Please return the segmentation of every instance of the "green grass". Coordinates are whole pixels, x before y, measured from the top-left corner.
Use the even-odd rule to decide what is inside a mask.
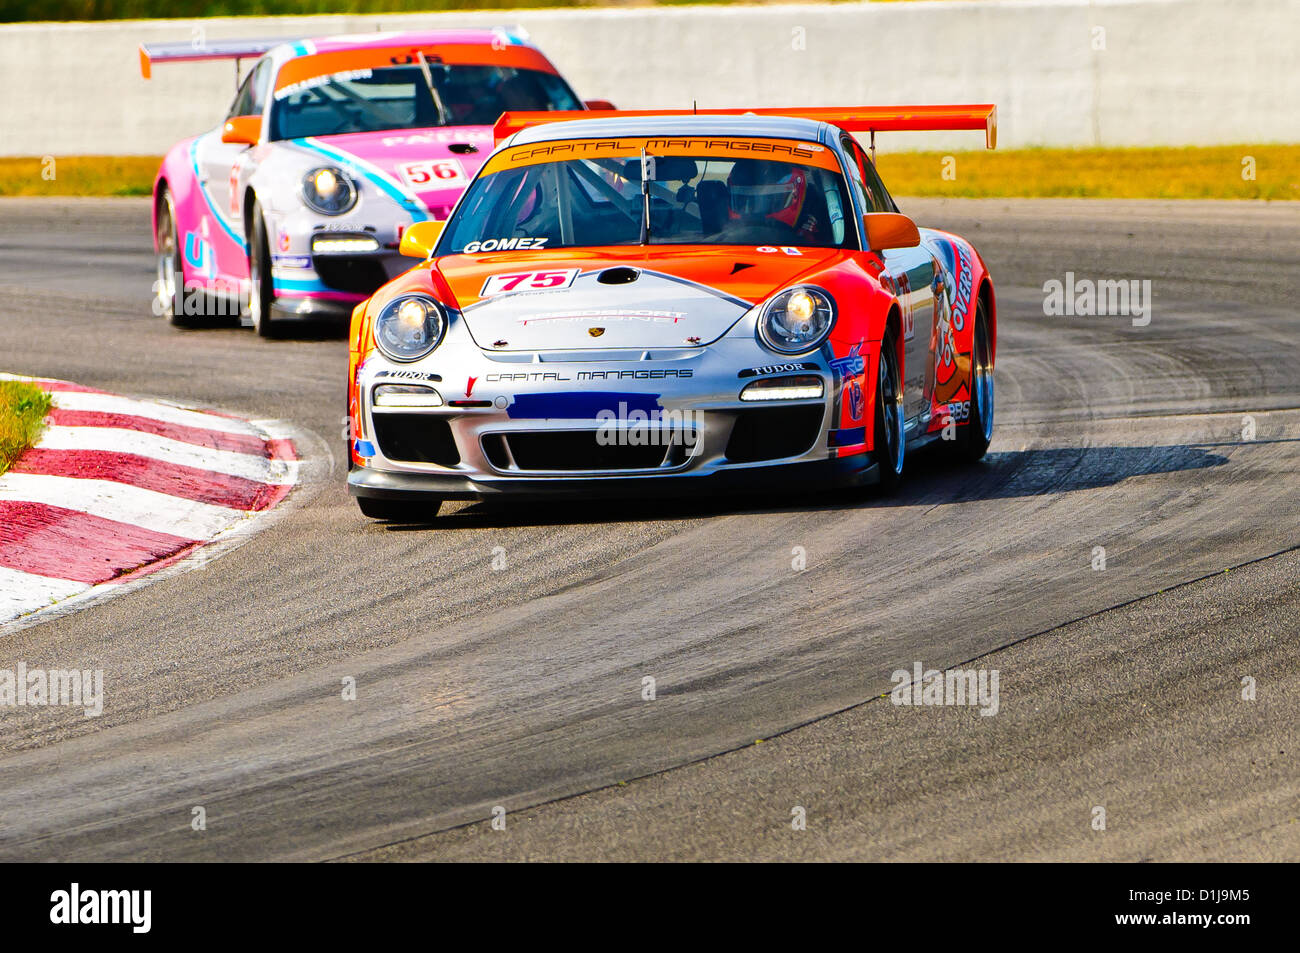
[[[877,158],[880,172],[891,192],[900,195],[970,197],[1052,197],[1300,200],[1300,145],[1249,145],[1184,148],[1112,149],[1043,149],[941,153],[937,152],[889,153],[885,143]],[[148,195],[160,160],[155,157],[80,157],[57,157],[52,168],[40,158],[0,159],[0,195],[98,196]],[[1254,179],[1243,178],[1244,158],[1254,159]]]
[[[74,156],[35,158],[0,158],[0,196],[145,196],[151,194],[153,181],[162,160],[158,157],[122,156]]]
[[[891,192],[899,195],[973,197],[1036,197],[1300,200],[1300,145],[1232,145],[1194,148],[1048,149],[966,152],[878,153],[878,170]],[[1253,160],[1253,178],[1243,177],[1251,169],[1244,160]]]
[[[33,444],[38,437],[51,402],[50,395],[33,384],[21,381],[0,380],[0,474],[4,473],[21,454]]]

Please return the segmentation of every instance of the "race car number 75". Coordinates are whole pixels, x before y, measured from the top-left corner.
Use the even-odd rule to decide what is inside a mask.
[[[580,269],[576,269],[544,271],[531,271],[492,275],[487,279],[480,294],[480,298],[506,292],[558,290],[569,287],[579,273]]]

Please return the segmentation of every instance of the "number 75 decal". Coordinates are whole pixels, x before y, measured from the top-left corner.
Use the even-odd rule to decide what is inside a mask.
[[[581,270],[575,269],[543,271],[531,271],[492,275],[486,281],[479,296],[484,297],[509,292],[559,290],[570,286]]]

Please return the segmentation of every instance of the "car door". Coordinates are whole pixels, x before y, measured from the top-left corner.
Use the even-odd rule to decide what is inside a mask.
[[[925,423],[930,404],[926,394],[927,370],[933,362],[930,348],[935,298],[936,268],[932,254],[923,245],[912,248],[892,249],[878,252],[885,266],[885,272],[894,282],[902,310],[904,361],[903,375],[905,416],[909,426]],[[867,212],[897,212],[897,207],[885,189],[870,159],[857,141],[846,135],[844,145],[854,161],[851,171]]]

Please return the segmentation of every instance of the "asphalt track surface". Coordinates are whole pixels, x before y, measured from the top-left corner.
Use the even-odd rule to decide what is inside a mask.
[[[0,667],[103,668],[106,697],[102,718],[54,707],[0,710],[0,859],[1158,859],[1300,859],[1300,347],[1294,305],[1300,294],[1300,205],[1043,201],[909,201],[904,210],[973,239],[999,283],[996,434],[986,462],[956,471],[917,455],[900,496],[786,494],[757,499],[446,508],[436,528],[368,523],[345,493],[340,451],[346,344],[329,330],[267,343],[244,329],[176,331],[151,315],[147,202],[10,200],[0,203],[0,367],[289,422],[309,435],[300,450],[317,461],[279,522],[208,564],[57,619],[0,632]],[[892,706],[890,674],[918,663],[999,670],[1000,711]],[[1151,279],[1153,319],[1044,317],[1042,284],[1072,271],[1079,277]],[[509,812],[504,832],[484,821],[498,804]],[[202,805],[208,830],[191,830],[191,808]],[[793,808],[806,809],[807,831],[790,829]],[[356,678],[357,700],[341,700],[343,678]],[[655,678],[656,700],[642,700],[643,677]],[[1107,809],[1106,831],[1091,827],[1096,806]],[[807,570],[793,571],[794,547],[805,548]]]

